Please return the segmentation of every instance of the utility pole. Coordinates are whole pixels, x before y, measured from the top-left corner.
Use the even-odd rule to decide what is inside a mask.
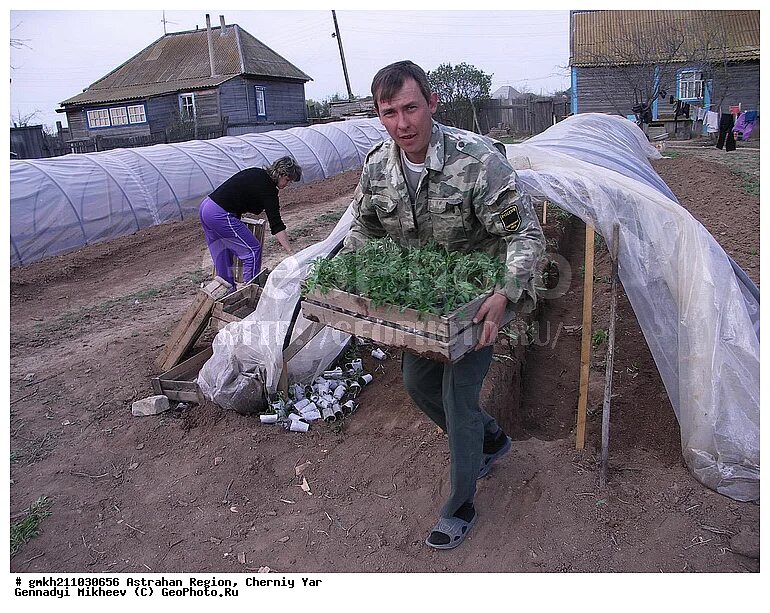
[[[353,100],[354,96],[353,96],[349,80],[340,33],[336,16],[336,12],[332,10],[332,14],[334,23],[335,31],[332,35],[333,38],[336,38],[338,43],[341,59],[349,100]]]

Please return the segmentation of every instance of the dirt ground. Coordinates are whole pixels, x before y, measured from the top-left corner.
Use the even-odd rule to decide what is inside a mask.
[[[170,411],[156,417],[132,417],[131,402],[152,394],[153,361],[201,282],[210,276],[211,264],[196,216],[11,270],[10,395],[11,521],[41,495],[54,501],[38,535],[10,559],[11,572],[250,572],[266,566],[278,572],[666,572],[757,572],[759,568],[759,504],[738,503],[703,487],[689,474],[681,458],[678,425],[629,303],[621,294],[616,352],[609,487],[599,490],[597,466],[605,351],[600,345],[592,359],[592,385],[586,450],[574,450],[580,333],[570,328],[549,345],[532,347],[526,366],[526,383],[513,449],[477,487],[478,523],[464,545],[450,552],[433,551],[423,544],[448,489],[448,452],[445,436],[413,407],[402,387],[395,353],[378,366],[366,360],[376,379],[361,395],[361,408],[338,429],[315,424],[308,433],[290,433],[209,404]],[[758,170],[759,152],[716,152],[721,159],[706,159],[695,149],[679,150],[654,166],[680,199],[758,284],[759,280],[759,197],[744,191],[745,177],[730,170],[723,160],[740,155]],[[324,238],[348,203],[358,174],[352,171],[323,182],[287,189],[282,197],[287,230],[298,248]],[[577,275],[567,296],[547,304],[540,322],[579,326],[583,291]],[[594,329],[607,328],[610,259],[600,250],[597,260]],[[582,225],[575,221],[572,244],[562,246],[575,271],[582,265]],[[272,267],[282,258],[279,245],[269,239],[264,263]],[[303,465],[310,492],[303,491],[294,468]]]

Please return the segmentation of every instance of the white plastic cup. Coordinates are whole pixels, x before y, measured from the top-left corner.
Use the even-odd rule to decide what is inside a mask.
[[[324,371],[323,375],[325,379],[326,378],[333,379],[331,378],[337,379],[342,378],[343,374],[342,368],[338,367],[333,370]]]
[[[288,419],[292,422],[298,421],[302,419],[302,416],[294,413],[292,413],[288,415]]]
[[[340,400],[345,394],[347,392],[347,388],[343,385],[341,384],[336,387],[336,388],[333,395],[336,400]]]
[[[363,370],[363,365],[362,360],[359,358],[354,360],[347,364],[346,363],[346,368],[351,372],[355,373]]]
[[[302,418],[308,422],[317,420],[322,418],[322,414],[316,409],[312,409],[314,410],[309,410],[302,412]]]
[[[295,432],[307,432],[309,428],[309,423],[302,421],[292,421],[289,430]]]
[[[371,356],[379,360],[384,360],[386,356],[386,354],[379,348],[377,348],[373,350],[372,349]]]
[[[303,398],[303,399],[297,402],[294,406],[294,408],[300,411],[301,411],[306,407],[311,404],[312,404],[311,400],[307,399],[308,398]]]
[[[342,420],[344,415],[341,407],[339,403],[335,403],[332,408],[334,415],[335,419],[338,420]]]
[[[260,419],[261,423],[266,424],[273,424],[277,423],[278,418],[278,414],[262,414],[261,416],[260,414]]]
[[[357,380],[360,385],[364,386],[368,384],[373,380],[373,376],[370,374],[365,374],[360,377]]]
[[[323,420],[329,423],[335,421],[336,417],[333,408],[330,406],[322,409],[321,413]]]
[[[346,413],[350,414],[354,412],[355,412],[358,407],[358,404],[351,399],[351,400],[346,401],[342,406],[343,411]]]

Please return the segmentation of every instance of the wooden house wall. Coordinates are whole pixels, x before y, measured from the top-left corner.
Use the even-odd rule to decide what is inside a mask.
[[[220,86],[220,96],[221,114],[228,117],[228,125],[235,129],[246,127],[289,125],[302,125],[307,123],[304,84],[300,82],[294,82],[239,77],[230,80]],[[264,87],[265,96],[266,116],[258,116],[256,104],[256,86]]]
[[[633,90],[628,74],[628,70],[611,67],[576,67],[576,85],[579,113],[596,112],[625,115],[633,114],[632,108],[635,104]],[[726,112],[729,106],[741,103],[742,110],[759,110],[759,62],[732,63],[727,71],[727,78],[717,74],[713,75],[712,110],[719,111],[718,104],[725,91],[722,110]],[[660,73],[660,87],[666,94],[658,103],[660,114],[671,110],[670,95],[677,99],[677,73],[684,65],[673,64],[663,68]]]

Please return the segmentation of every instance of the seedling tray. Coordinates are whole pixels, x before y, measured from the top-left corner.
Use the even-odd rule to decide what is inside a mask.
[[[472,320],[481,305],[493,292],[486,292],[447,315],[438,315],[422,313],[410,308],[403,308],[393,305],[376,306],[366,297],[334,289],[322,294],[317,288],[302,299],[302,314],[308,319],[359,337],[370,339],[376,343],[405,350],[427,358],[448,362],[455,362],[476,346],[481,334],[483,324],[473,324]],[[514,318],[514,310],[509,308],[506,312],[502,325],[509,323]]]

